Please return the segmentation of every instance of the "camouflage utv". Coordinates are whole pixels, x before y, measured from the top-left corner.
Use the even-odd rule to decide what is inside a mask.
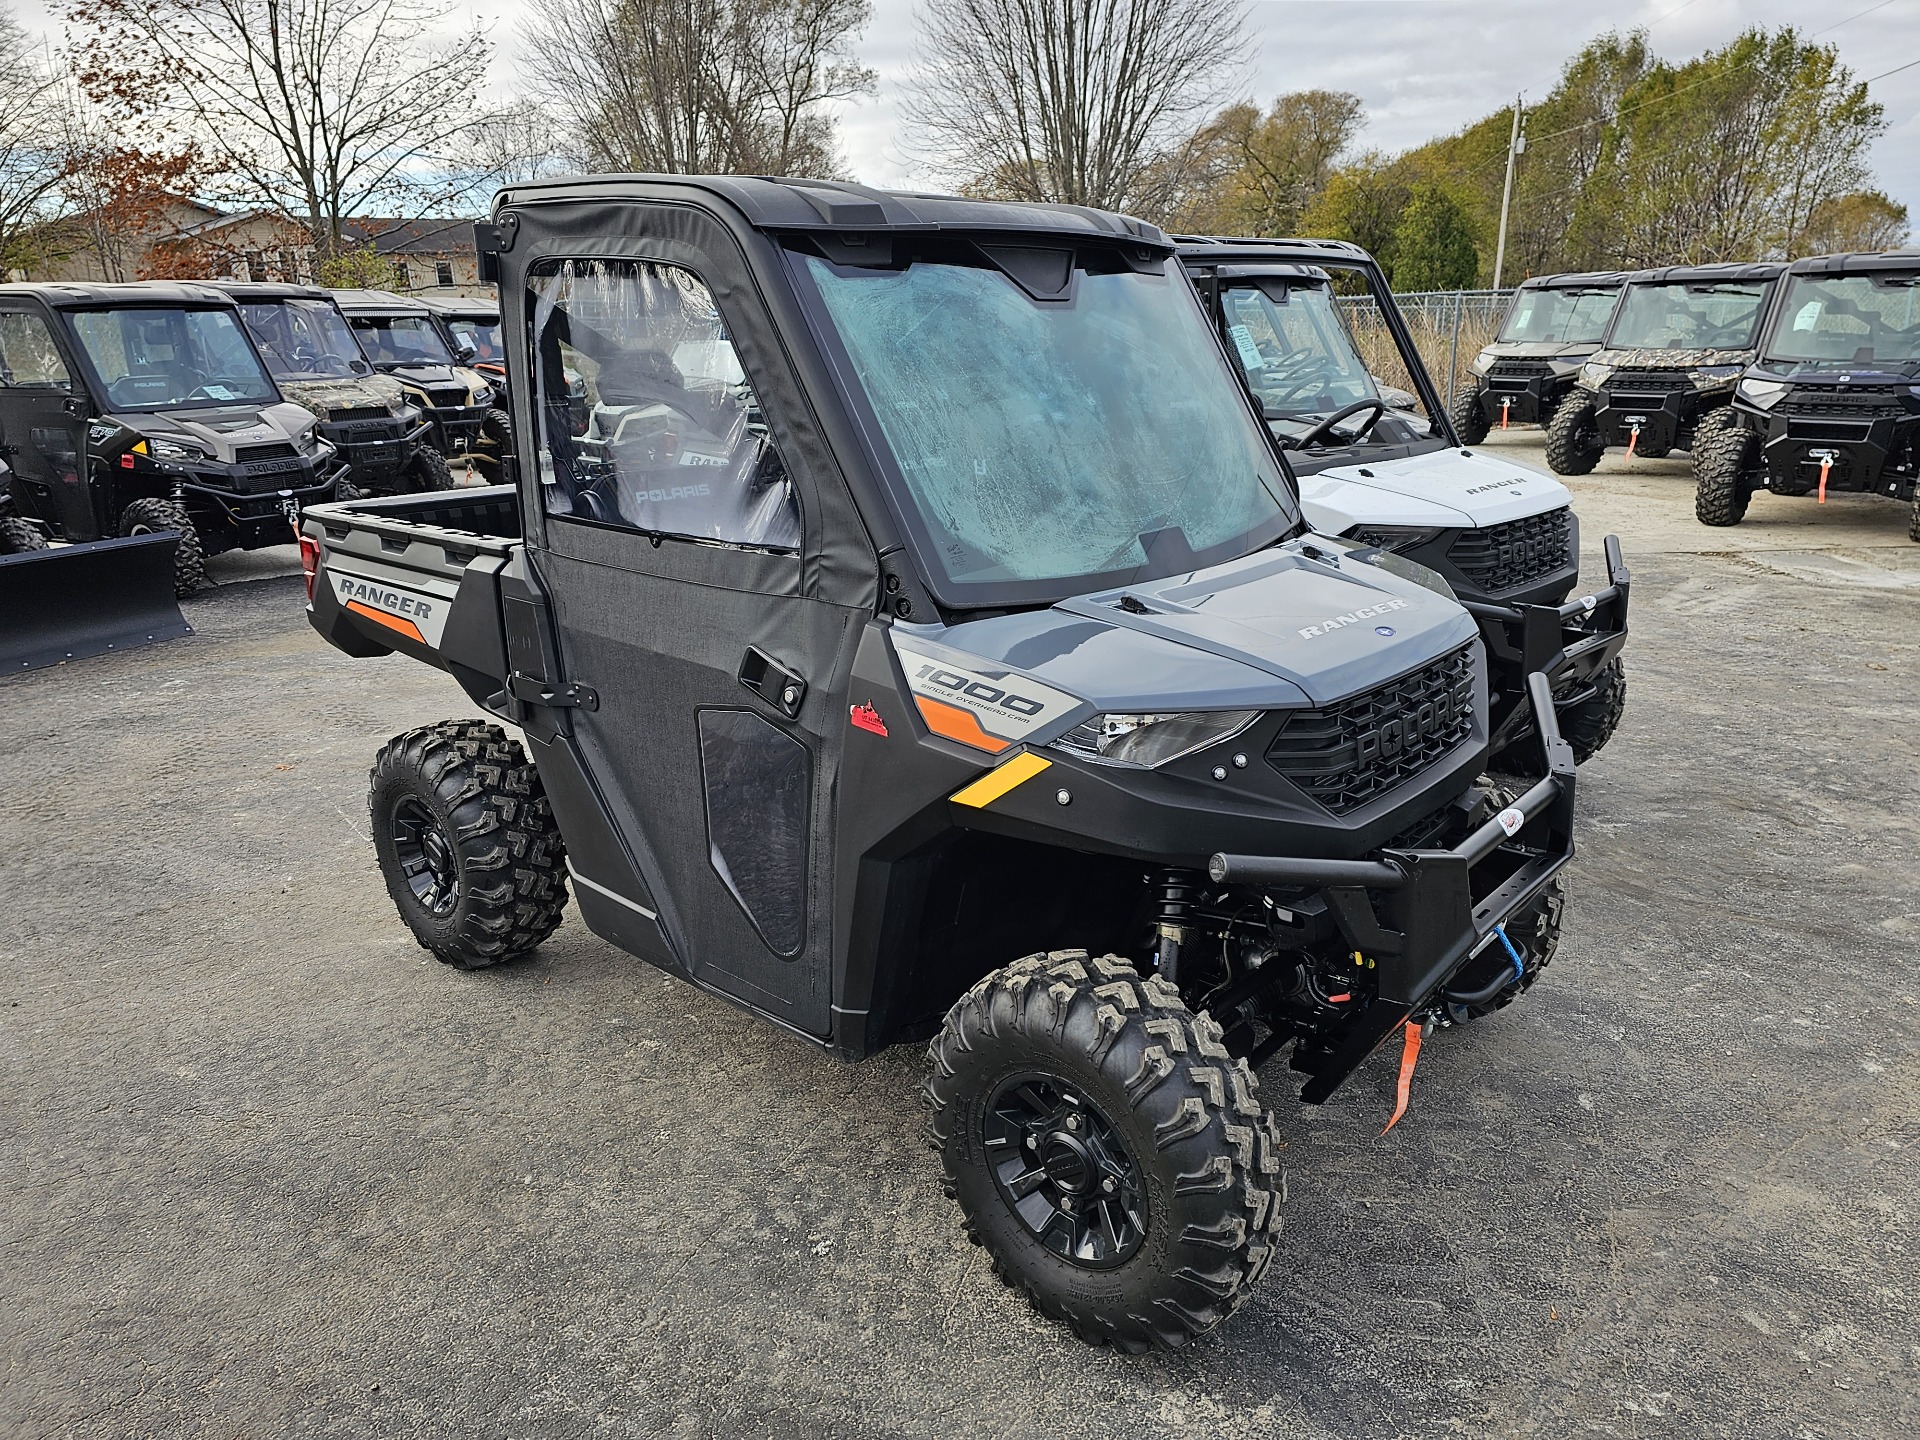
[[[1624,447],[1627,457],[1661,458],[1676,450],[1692,453],[1731,423],[1730,405],[1739,374],[1755,359],[1759,333],[1784,267],[1783,263],[1689,265],[1637,272],[1629,278],[1598,349],[1581,368],[1577,388],[1560,404],[1548,426],[1545,446],[1548,465],[1561,476],[1591,473],[1609,447]]]
[[[479,375],[494,391],[494,402],[483,420],[479,439],[468,458],[488,479],[498,482],[502,477],[502,457],[511,452],[511,424],[505,360],[498,303],[493,299],[463,296],[424,296],[417,297],[430,313],[447,346],[463,367]]]
[[[217,286],[236,299],[246,327],[283,394],[320,418],[319,435],[333,445],[350,468],[343,490],[353,494],[389,494],[435,489],[441,471],[426,455],[430,426],[421,409],[409,402],[399,381],[375,371],[328,291],[289,284],[220,282]]]
[[[431,463],[446,472],[444,483],[431,488],[447,488],[454,484],[449,463],[479,458],[487,415],[497,404],[495,387],[458,357],[446,341],[427,306],[418,299],[376,290],[351,289],[332,292],[371,364],[400,383],[410,402],[422,409],[430,426]]]

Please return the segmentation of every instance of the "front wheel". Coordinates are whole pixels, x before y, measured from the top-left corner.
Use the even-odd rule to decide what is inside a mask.
[[[1757,459],[1758,435],[1745,428],[1720,428],[1698,442],[1694,455],[1696,483],[1695,514],[1701,524],[1718,528],[1736,525],[1743,519],[1759,479]]]
[[[1279,1227],[1278,1134],[1245,1061],[1230,1056],[1212,1017],[1190,1013],[1176,989],[1157,977],[1142,979],[1128,960],[1073,950],[1030,956],[983,978],[952,1009],[929,1051],[930,1134],[972,1237],[987,1249],[999,1274],[1044,1313],[1069,1325],[1082,1339],[1134,1351],[1177,1346],[1214,1327],[1241,1305],[1272,1257]]]
[[[126,507],[120,518],[120,533],[125,537],[173,530],[179,534],[175,554],[175,598],[188,598],[206,583],[205,556],[201,540],[184,507],[175,501],[154,497],[136,499]]]
[[[39,529],[23,517],[9,511],[0,515],[0,554],[12,554],[32,552],[49,548],[49,542]]]
[[[1557,474],[1568,476],[1586,475],[1594,469],[1606,451],[1594,420],[1595,406],[1591,398],[1576,392],[1560,404],[1546,429],[1545,456],[1550,468]]]
[[[1623,715],[1627,694],[1623,660],[1617,656],[1594,677],[1592,694],[1574,704],[1556,708],[1559,727],[1572,752],[1576,764],[1584,764],[1602,749],[1612,737]]]
[[[1462,445],[1479,444],[1485,440],[1490,430],[1490,421],[1483,406],[1480,391],[1475,387],[1455,397],[1449,412],[1449,419]]]
[[[536,769],[500,727],[478,720],[448,720],[400,734],[382,749],[371,772],[370,815],[378,863],[397,909],[419,943],[446,963],[462,969],[485,968],[526,954],[548,938],[559,923],[567,901],[564,847]]]
[[[446,491],[455,488],[455,481],[447,461],[441,453],[429,446],[421,445],[404,471],[406,488],[415,492]]]

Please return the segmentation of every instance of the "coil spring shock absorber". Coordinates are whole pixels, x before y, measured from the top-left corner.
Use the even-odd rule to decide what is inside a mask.
[[[1195,932],[1192,923],[1194,908],[1201,897],[1198,872],[1169,867],[1156,872],[1150,882],[1154,892],[1154,920],[1156,939],[1156,967],[1160,976],[1171,984],[1178,985],[1181,950],[1194,942]]]

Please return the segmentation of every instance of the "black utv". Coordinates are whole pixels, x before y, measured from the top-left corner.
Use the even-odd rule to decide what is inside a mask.
[[[1517,287],[1494,341],[1481,350],[1469,366],[1470,382],[1454,398],[1448,414],[1462,444],[1480,444],[1494,428],[1507,429],[1515,425],[1547,425],[1562,399],[1574,389],[1581,367],[1598,348],[1627,276],[1620,272],[1588,272],[1532,277]]]
[[[1304,516],[1315,529],[1397,553],[1438,573],[1479,622],[1488,655],[1494,767],[1524,773],[1540,762],[1530,714],[1529,676],[1542,671],[1550,680],[1561,728],[1579,763],[1599,752],[1615,731],[1625,706],[1624,649],[1628,592],[1617,546],[1608,546],[1609,588],[1618,597],[1604,609],[1573,595],[1579,572],[1578,522],[1563,484],[1493,453],[1462,449],[1381,268],[1364,248],[1338,240],[1180,238],[1179,255],[1297,479]],[[1358,312],[1369,335],[1384,336],[1374,361],[1412,388],[1400,399],[1372,373],[1348,317]]]
[[[1793,497],[1816,493],[1823,504],[1828,490],[1885,495],[1910,505],[1909,537],[1920,539],[1920,252],[1829,255],[1797,261],[1790,267],[1769,320],[1757,362],[1746,370],[1736,388],[1729,425],[1695,450],[1696,515],[1704,525],[1725,526],[1740,522],[1756,489]]]
[[[511,446],[507,380],[497,301],[476,297],[427,295],[419,298],[432,315],[447,345],[466,367],[484,379],[494,393],[471,458],[488,479],[500,479],[499,465]]]
[[[1694,453],[1732,419],[1729,407],[1737,377],[1755,356],[1760,331],[1784,267],[1783,263],[1686,265],[1633,273],[1624,286],[1599,348],[1581,367],[1577,388],[1560,404],[1547,428],[1545,452],[1549,466],[1562,476],[1590,474],[1609,447],[1624,447],[1628,457],[1662,458],[1676,450]]]
[[[77,541],[177,530],[176,590],[187,595],[204,583],[204,558],[228,550],[290,544],[302,505],[333,497],[345,470],[331,445],[317,436],[315,415],[285,399],[254,349],[231,297],[207,285],[146,282],[134,284],[0,284],[0,452],[11,466],[12,509],[59,539]]]
[[[498,721],[449,720],[399,734],[374,762],[370,802],[374,849],[403,922],[440,960],[469,969],[514,959],[552,934],[569,894],[598,935],[850,1061],[929,1034],[931,1133],[969,1227],[1008,1280],[1087,1339],[1135,1349],[1185,1342],[1240,1306],[1279,1245],[1279,1140],[1253,1071],[1283,1049],[1321,1102],[1380,1045],[1499,1008],[1533,985],[1559,939],[1575,777],[1542,676],[1533,681],[1545,777],[1515,797],[1486,787],[1485,658],[1476,625],[1432,573],[1379,550],[1306,531],[1290,476],[1160,231],[1093,209],[902,196],[829,181],[622,176],[520,186],[501,193],[479,247],[499,278],[515,414],[517,487],[337,503],[312,514],[303,536],[315,629],[349,655],[406,654],[445,670]]]
[[[238,303],[244,323],[283,394],[314,413],[321,421],[318,434],[334,447],[350,470],[341,497],[442,488],[446,469],[429,450],[431,426],[420,407],[410,403],[399,381],[374,369],[330,293],[316,288],[282,284],[215,282]]]
[[[467,366],[471,356],[456,351],[448,342],[427,306],[420,301],[383,291],[348,289],[332,292],[367,357],[381,373],[396,379],[430,424],[428,464],[435,468],[435,482],[427,488],[450,488],[454,483],[449,464],[480,451],[487,414],[498,405],[495,386]]]

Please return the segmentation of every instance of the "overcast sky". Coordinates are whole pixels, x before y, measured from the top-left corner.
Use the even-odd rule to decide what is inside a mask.
[[[1508,103],[1516,90],[1538,99],[1550,89],[1564,60],[1589,39],[1610,29],[1648,28],[1655,53],[1676,62],[1725,43],[1747,26],[1795,23],[1834,45],[1859,79],[1920,59],[1920,0],[1643,0],[1595,0],[1577,5],[1561,0],[1250,0],[1252,42],[1238,90],[1263,104],[1286,91],[1314,88],[1345,89],[1362,97],[1368,118],[1360,146],[1393,152],[1449,132]],[[916,0],[875,0],[873,21],[859,43],[859,57],[879,74],[878,96],[842,108],[841,139],[856,178],[882,186],[925,184],[902,141],[897,101],[914,45]],[[1872,155],[1881,188],[1910,208],[1920,229],[1920,64],[1871,85],[1890,125]],[[479,16],[500,45],[500,85],[511,89],[519,0],[470,0],[461,13]],[[16,14],[52,33],[47,0],[15,0]]]

